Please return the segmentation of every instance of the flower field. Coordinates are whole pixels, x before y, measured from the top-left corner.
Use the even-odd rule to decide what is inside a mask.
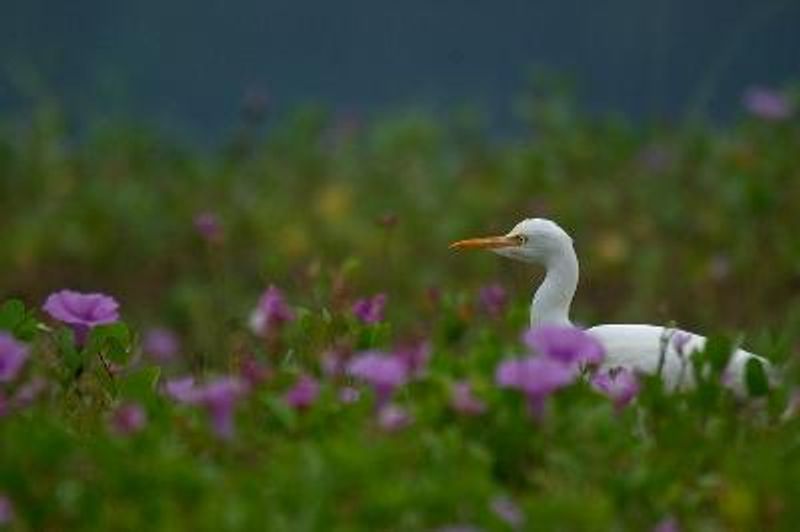
[[[265,129],[257,113],[246,113],[224,147],[212,150],[191,149],[151,128],[99,122],[76,141],[55,108],[44,107],[21,120],[5,120],[0,133],[0,529],[33,530],[795,530],[800,515],[800,277],[800,122],[796,93],[754,89],[745,94],[739,119],[721,127],[698,123],[634,125],[614,117],[588,117],[562,94],[538,94],[520,102],[521,133],[498,139],[471,113],[434,117],[414,112],[362,121],[307,107],[274,119]],[[600,371],[604,348],[578,328],[543,326],[528,330],[530,300],[543,270],[488,254],[452,252],[447,244],[468,235],[503,234],[521,219],[537,216],[556,220],[572,234],[582,273],[572,313],[575,324],[650,323],[686,328],[710,336],[706,349],[693,355],[694,389],[667,391],[658,377],[626,370]],[[761,370],[748,371],[745,397],[728,390],[723,370],[734,344],[764,356],[781,372],[773,385]]]

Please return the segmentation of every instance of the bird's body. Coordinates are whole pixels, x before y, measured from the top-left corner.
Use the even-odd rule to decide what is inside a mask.
[[[541,325],[571,325],[569,314],[571,303],[577,288],[579,275],[579,265],[570,236],[553,221],[542,219],[529,219],[519,223],[505,236],[465,240],[453,244],[453,248],[487,248],[505,257],[542,265],[546,268],[546,276],[536,291],[531,306],[530,327]],[[606,357],[602,367],[611,368],[620,367],[639,372],[653,374],[659,371],[667,389],[693,386],[694,375],[690,362],[691,355],[704,349],[706,338],[700,335],[668,327],[640,324],[609,324],[589,327],[586,331],[605,347]],[[738,348],[732,354],[724,375],[724,382],[739,394],[745,391],[744,375],[748,360],[755,358],[769,368],[769,364],[764,358]]]

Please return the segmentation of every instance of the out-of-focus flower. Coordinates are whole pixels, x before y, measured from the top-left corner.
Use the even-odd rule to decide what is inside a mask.
[[[31,379],[20,387],[16,392],[12,399],[11,403],[14,408],[23,409],[33,404],[36,399],[47,389],[47,382],[43,377],[36,376]]]
[[[239,368],[239,372],[242,378],[250,388],[257,387],[271,376],[270,368],[262,363],[252,356],[248,356],[241,360]]]
[[[484,313],[493,318],[497,318],[501,316],[505,310],[508,300],[508,295],[506,290],[500,283],[494,283],[481,287],[478,293],[478,307]]]
[[[163,327],[155,327],[150,329],[145,333],[143,341],[143,351],[153,360],[158,363],[167,363],[173,361],[176,357],[180,349],[180,339],[174,331]]]
[[[393,356],[400,360],[406,367],[408,375],[412,377],[418,377],[423,374],[431,355],[431,347],[429,342],[425,341],[403,345],[397,348],[393,352]]]
[[[284,398],[285,402],[291,407],[298,410],[303,410],[312,406],[316,400],[319,394],[319,384],[317,380],[310,376],[306,375],[301,375],[298,379],[293,387],[285,393]]]
[[[147,422],[147,415],[145,411],[139,404],[133,403],[127,403],[119,406],[112,414],[110,424],[113,431],[122,436],[128,436],[136,433],[142,430]]]
[[[672,336],[671,341],[672,345],[678,354],[682,356],[686,354],[684,351],[688,342],[692,339],[691,335],[683,331],[676,330]]]
[[[334,348],[327,351],[321,356],[321,367],[325,376],[330,377],[336,377],[342,375],[346,372],[347,364],[347,360],[351,350],[344,348]]]
[[[270,285],[262,295],[255,310],[251,313],[249,324],[252,331],[259,336],[266,337],[286,323],[292,321],[295,317],[294,311],[289,307],[281,290],[273,285]]]
[[[532,400],[541,400],[558,390],[574,382],[578,375],[575,367],[555,359],[544,356],[530,356],[523,359],[504,360],[497,368],[495,377],[498,385],[502,387],[519,390],[524,393]]]
[[[596,365],[601,363],[605,356],[603,347],[595,338],[580,329],[570,326],[548,325],[542,325],[525,332],[523,339],[527,346],[545,357],[567,364],[585,364]]]
[[[168,395],[179,402],[190,403],[194,401],[196,394],[195,381],[194,377],[186,376],[167,380],[165,384],[165,390]]]
[[[621,409],[628,405],[638,394],[640,390],[640,384],[638,379],[634,372],[626,368],[620,367],[616,367],[597,373],[591,377],[591,384],[594,389],[602,393],[611,399],[617,409]]]
[[[356,402],[360,399],[360,394],[359,390],[353,387],[347,387],[340,388],[338,396],[340,401],[345,404],[351,404]]]
[[[244,389],[240,380],[230,377],[221,377],[206,384],[197,390],[196,401],[206,409],[210,417],[213,430],[221,438],[230,439],[234,434],[234,416],[236,404],[243,394]]]
[[[9,524],[13,521],[14,517],[14,513],[13,506],[10,499],[4,493],[0,493],[0,526]]]
[[[348,364],[348,373],[353,376],[368,383],[374,388],[379,404],[383,404],[389,399],[396,388],[407,382],[408,372],[405,364],[399,359],[377,351],[368,351],[354,357]]]
[[[82,293],[70,290],[62,290],[48,296],[43,308],[51,317],[69,326],[74,332],[77,345],[83,345],[90,330],[97,326],[116,322],[119,318],[118,310],[119,306],[113,297],[98,293]]]
[[[402,407],[392,404],[388,404],[381,407],[378,412],[378,424],[384,431],[393,432],[401,430],[409,426],[413,422],[411,415]]]
[[[363,298],[358,300],[353,304],[352,309],[353,314],[361,321],[366,324],[372,324],[380,322],[384,319],[384,311],[387,300],[387,296],[382,293],[377,294],[370,298]]]
[[[222,236],[222,226],[218,216],[214,213],[209,211],[204,211],[195,215],[193,222],[195,229],[200,236],[207,241],[211,242],[215,242],[220,240]]]
[[[496,497],[491,500],[490,506],[491,510],[503,521],[514,530],[517,530],[522,528],[525,522],[525,516],[517,505],[509,497]]]
[[[246,388],[240,380],[226,375],[199,386],[195,384],[194,377],[185,377],[166,381],[166,392],[177,401],[188,404],[201,406],[205,408],[210,417],[213,430],[220,438],[230,439],[234,433],[233,421],[236,404],[240,398],[244,395]]]
[[[15,379],[24,365],[28,357],[28,346],[18,341],[11,335],[4,332],[0,332],[0,382],[9,382]]]
[[[792,114],[793,110],[789,100],[781,93],[771,88],[756,86],[746,90],[743,96],[743,104],[747,111],[753,115],[764,120],[771,121],[780,121],[788,119]]]
[[[485,403],[476,397],[469,382],[464,381],[460,381],[453,384],[451,391],[450,406],[458,413],[473,416],[482,414],[486,409]]]
[[[668,516],[663,519],[653,527],[652,532],[680,532],[680,527],[678,522],[673,516]]]

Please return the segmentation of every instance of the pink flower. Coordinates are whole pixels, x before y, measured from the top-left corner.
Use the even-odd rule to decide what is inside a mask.
[[[240,362],[239,371],[241,378],[247,383],[248,387],[253,388],[258,386],[265,381],[270,378],[271,374],[270,368],[257,360],[254,356],[247,356]]]
[[[151,359],[158,363],[167,363],[173,361],[180,350],[180,339],[174,331],[163,327],[157,327],[149,329],[145,334],[143,341],[143,350],[145,354],[149,355]]]
[[[384,319],[384,311],[387,300],[387,296],[381,293],[369,298],[363,298],[358,300],[353,304],[352,309],[353,314],[361,321],[366,324],[372,324],[380,322]]]
[[[423,341],[418,343],[404,345],[394,350],[393,355],[405,365],[407,372],[409,376],[418,377],[422,375],[431,355],[431,348],[428,342]]]
[[[523,359],[515,359],[503,361],[496,370],[495,380],[500,387],[518,390],[533,398],[544,398],[575,381],[577,377],[577,373],[574,367],[553,359],[542,356],[530,356]]]
[[[15,409],[23,409],[33,404],[36,400],[47,388],[47,381],[41,377],[37,376],[31,379],[27,382],[20,386],[13,398],[11,403]]]
[[[195,229],[202,238],[210,242],[221,240],[222,234],[222,226],[217,214],[209,211],[199,212],[195,217],[193,221]]]
[[[518,530],[522,528],[525,522],[525,516],[519,508],[510,498],[504,497],[495,497],[490,504],[491,509],[497,516],[514,530]]]
[[[747,111],[753,115],[764,120],[773,121],[779,121],[788,119],[791,115],[793,111],[791,104],[786,97],[776,90],[764,87],[755,86],[746,90],[743,96],[743,104]]]
[[[317,399],[320,387],[318,381],[312,377],[307,375],[301,375],[298,379],[293,387],[287,391],[284,397],[285,402],[291,407],[298,410],[305,410],[312,406]]]
[[[524,343],[530,348],[543,356],[568,364],[582,364],[599,365],[605,357],[604,349],[598,340],[582,330],[571,326],[549,325],[541,325],[527,331],[523,336]]]
[[[234,415],[237,402],[244,395],[245,387],[242,382],[233,377],[220,377],[201,386],[196,386],[192,376],[166,381],[166,393],[181,403],[202,406],[210,416],[212,428],[219,438],[230,439],[234,434]]]
[[[639,380],[631,370],[621,367],[616,367],[597,373],[591,377],[591,386],[611,399],[618,410],[622,409],[630,403],[638,394],[640,390]]]
[[[508,301],[508,294],[504,287],[498,283],[494,283],[482,287],[478,293],[478,306],[481,311],[493,318],[499,318],[503,313]]]
[[[195,377],[187,376],[168,380],[165,382],[165,390],[168,395],[179,402],[188,403],[192,403],[195,399],[197,391],[195,387]]]
[[[143,429],[147,422],[147,415],[145,411],[139,404],[134,403],[130,403],[119,406],[113,413],[111,419],[111,427],[118,435],[127,436],[137,433]]]
[[[353,387],[347,387],[340,388],[338,396],[340,401],[345,404],[351,404],[357,402],[360,398],[360,394],[359,390]]]
[[[347,367],[349,374],[370,384],[375,391],[379,405],[388,400],[396,388],[406,383],[408,379],[408,371],[406,365],[398,358],[386,355],[377,351],[367,351],[351,359]]]
[[[256,308],[251,315],[249,324],[252,331],[256,334],[263,337],[269,336],[272,332],[278,329],[286,323],[294,320],[295,316],[294,311],[289,307],[281,290],[271,284],[262,295]]]
[[[485,412],[486,406],[484,402],[474,396],[470,383],[465,381],[461,381],[453,384],[451,391],[451,395],[450,404],[454,411],[460,414],[471,416],[479,415]]]
[[[0,332],[0,382],[9,382],[15,380],[25,363],[28,357],[28,346],[18,341],[11,335],[4,332]]]
[[[82,293],[70,290],[62,290],[48,296],[43,308],[51,317],[69,326],[74,331],[76,343],[80,346],[84,344],[90,330],[97,326],[116,322],[119,318],[118,309],[119,305],[114,298],[100,293]]]
[[[381,407],[378,412],[378,425],[384,430],[388,432],[395,432],[403,429],[409,426],[413,421],[411,416],[406,410],[399,406],[391,404],[388,404]]]
[[[14,513],[13,506],[10,499],[4,493],[0,493],[0,526],[11,524],[14,518]]]

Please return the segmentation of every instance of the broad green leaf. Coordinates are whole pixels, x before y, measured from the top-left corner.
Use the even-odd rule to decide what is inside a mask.
[[[0,308],[0,329],[11,332],[15,330],[17,326],[25,320],[26,316],[25,306],[21,301],[14,299],[5,302]]]
[[[769,391],[769,383],[762,362],[755,358],[750,358],[746,365],[746,375],[745,373],[747,388],[750,396],[757,397],[766,395]]]

